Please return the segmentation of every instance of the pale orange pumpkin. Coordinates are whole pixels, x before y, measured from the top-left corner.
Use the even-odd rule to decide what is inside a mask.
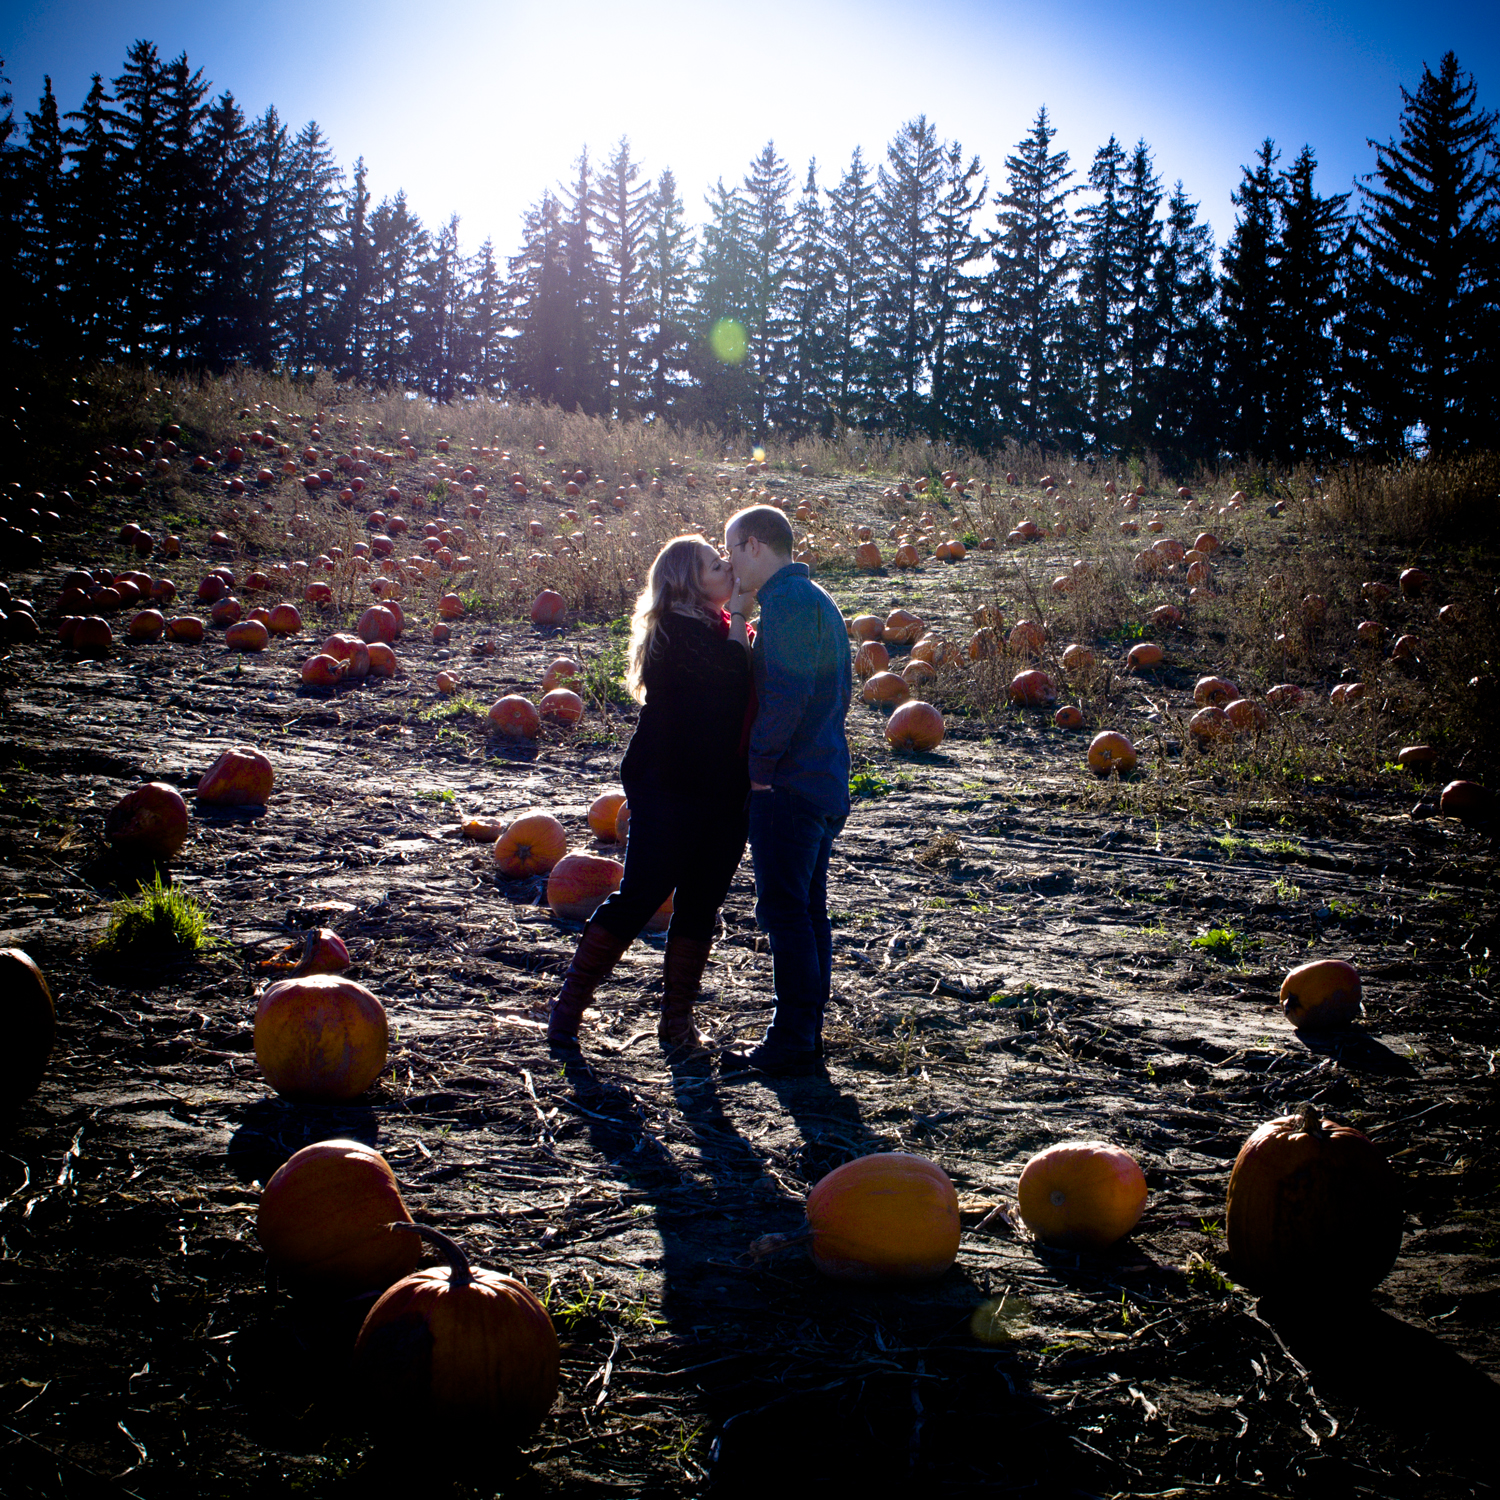
[[[267,623],[269,630],[274,634],[292,635],[300,633],[303,627],[300,611],[293,604],[284,602],[272,608]]]
[[[617,814],[626,801],[624,792],[609,792],[600,795],[590,806],[587,816],[588,825],[598,840],[605,842],[615,840],[615,825]]]
[[[851,620],[848,627],[851,638],[861,642],[878,641],[881,637],[885,622],[880,617],[870,614],[860,614]]]
[[[533,623],[539,626],[550,627],[561,624],[566,618],[567,609],[566,600],[554,590],[543,590],[535,598],[531,612]]]
[[[549,875],[547,891],[548,904],[557,916],[569,921],[587,921],[601,902],[618,889],[623,873],[623,866],[614,860],[587,854],[568,854],[557,862]]]
[[[882,704],[900,704],[910,698],[910,686],[903,677],[892,671],[882,671],[872,674],[865,682],[861,694],[863,702]]]
[[[1101,775],[1116,771],[1123,777],[1135,769],[1138,759],[1136,750],[1129,738],[1120,731],[1105,730],[1097,734],[1091,742],[1087,754],[1087,762],[1090,768]]]
[[[274,785],[274,771],[269,758],[252,746],[235,746],[223,752],[201,778],[196,790],[198,800],[208,805],[228,806],[265,805]]]
[[[303,685],[318,687],[333,687],[344,678],[345,663],[324,653],[318,653],[309,658],[302,666],[300,675]]]
[[[189,815],[186,802],[175,788],[163,782],[149,782],[136,787],[117,802],[106,817],[105,836],[115,848],[125,853],[140,855],[157,860],[167,860],[177,853],[186,841],[189,827]]]
[[[1222,707],[1228,702],[1241,697],[1238,687],[1227,679],[1213,675],[1201,677],[1195,684],[1193,695],[1194,702],[1200,707],[1210,705]]]
[[[1139,1164],[1123,1149],[1101,1141],[1059,1143],[1034,1155],[1023,1170],[1018,1187],[1019,1211],[1027,1227],[1043,1242],[1061,1249],[1104,1251],[1130,1232],[1140,1219],[1147,1199],[1147,1186]]]
[[[510,878],[522,878],[550,872],[567,852],[567,836],[562,824],[549,814],[535,812],[525,814],[509,823],[495,844],[494,858],[502,874]]]
[[[412,1222],[386,1159],[370,1147],[355,1140],[333,1139],[304,1146],[284,1163],[262,1189],[256,1220],[256,1235],[278,1272],[298,1282],[352,1291],[382,1289],[414,1270],[420,1257],[420,1238],[390,1228],[392,1222]]]
[[[1224,710],[1216,705],[1209,705],[1198,710],[1188,722],[1188,730],[1202,741],[1225,738],[1232,736],[1233,728]]]
[[[1082,728],[1084,724],[1084,717],[1080,708],[1076,705],[1066,704],[1057,709],[1054,715],[1054,724],[1059,728],[1067,730],[1076,730]]]
[[[909,644],[919,639],[926,629],[924,621],[918,616],[904,609],[893,609],[888,615],[882,633],[883,641],[894,644]]]
[[[855,551],[855,563],[858,568],[869,570],[876,570],[882,567],[883,559],[878,545],[869,540],[859,543]]]
[[[884,644],[879,641],[864,641],[857,650],[854,660],[855,671],[862,678],[867,678],[875,674],[887,672],[890,662],[890,655]]]
[[[1057,695],[1056,683],[1049,674],[1036,668],[1016,674],[1008,688],[1009,701],[1013,704],[1032,707],[1045,706],[1055,702]]]
[[[363,680],[370,671],[369,647],[359,636],[348,633],[337,633],[327,638],[321,648],[322,654],[331,656],[345,664],[345,679],[353,681]]]
[[[368,647],[369,675],[377,677],[392,678],[396,675],[399,665],[397,656],[391,646],[379,641],[369,643]]]
[[[1343,1026],[1360,1014],[1362,1007],[1362,989],[1360,976],[1354,966],[1342,960],[1324,959],[1304,964],[1292,970],[1282,982],[1279,999],[1286,1019],[1298,1030],[1320,1030]]]
[[[1068,645],[1061,654],[1061,663],[1068,674],[1081,674],[1093,669],[1097,660],[1095,652],[1090,648],[1081,644],[1074,643]]]
[[[518,740],[531,740],[536,738],[540,728],[540,714],[536,706],[524,695],[510,694],[502,697],[492,704],[488,714],[489,721],[498,733],[507,738]]]
[[[251,620],[242,620],[228,627],[225,636],[226,649],[253,652],[263,651],[269,645],[270,635],[266,626],[259,621]]]
[[[1126,658],[1127,668],[1138,670],[1160,665],[1164,658],[1163,649],[1156,643],[1143,641],[1131,648]]]
[[[1023,619],[1016,622],[1008,634],[1007,643],[1012,653],[1033,655],[1039,654],[1045,645],[1046,631],[1041,625],[1034,621]]]
[[[556,724],[570,726],[577,724],[583,716],[584,706],[579,695],[566,688],[554,688],[543,696],[539,705],[539,714],[543,720]]]
[[[543,692],[547,693],[558,687],[576,682],[580,675],[580,667],[576,661],[567,657],[557,657],[550,664],[542,680]]]
[[[944,737],[944,725],[941,713],[930,704],[919,700],[911,700],[897,707],[886,724],[886,737],[894,749],[920,752],[934,749]]]
[[[255,1058],[275,1091],[294,1100],[337,1102],[352,1100],[367,1091],[383,1069],[387,1058],[388,1028],[384,1006],[366,987],[333,974],[315,974],[282,980],[266,988],[257,1004],[254,1031]]]

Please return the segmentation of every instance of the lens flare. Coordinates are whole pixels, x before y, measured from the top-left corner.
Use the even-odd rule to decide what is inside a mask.
[[[1027,1299],[1006,1293],[986,1300],[974,1309],[970,1321],[970,1333],[982,1343],[999,1344],[1010,1342],[1020,1336],[1031,1323],[1031,1308]]]
[[[752,458],[755,462],[760,463],[765,461],[765,448],[758,446],[752,450]]]
[[[747,351],[747,338],[745,328],[733,319],[722,319],[714,324],[709,336],[709,343],[716,357],[724,364],[737,365],[744,361]]]

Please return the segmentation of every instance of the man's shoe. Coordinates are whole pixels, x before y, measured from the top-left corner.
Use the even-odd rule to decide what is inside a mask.
[[[756,1075],[776,1078],[827,1077],[825,1060],[818,1053],[802,1056],[776,1051],[761,1044],[746,1053],[727,1051],[720,1054],[719,1067],[721,1076],[727,1078],[748,1078]]]

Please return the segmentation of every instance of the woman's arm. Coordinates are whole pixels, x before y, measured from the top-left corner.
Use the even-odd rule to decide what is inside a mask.
[[[754,599],[754,591],[745,592],[739,579],[736,577],[734,590],[729,601],[730,623],[729,638],[744,648],[748,655],[751,648],[748,636],[746,615]]]

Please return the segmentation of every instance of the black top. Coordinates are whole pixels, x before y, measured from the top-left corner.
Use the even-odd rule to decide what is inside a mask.
[[[672,614],[661,623],[658,651],[647,662],[642,676],[646,698],[620,770],[628,798],[633,786],[695,797],[743,801],[749,791],[745,731],[752,690],[750,660],[743,646],[727,638],[727,627],[694,617]]]

